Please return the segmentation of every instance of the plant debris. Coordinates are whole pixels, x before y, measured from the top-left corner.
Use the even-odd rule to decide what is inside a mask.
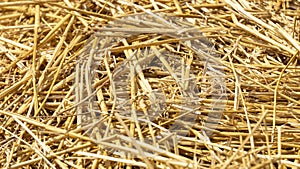
[[[296,1],[216,0],[205,1],[155,0],[144,1],[105,0],[52,0],[48,1],[40,0],[9,1],[5,0],[0,3],[0,168],[7,168],[155,168],[300,168],[300,150],[299,130],[300,106],[300,69],[299,64],[300,38],[299,15],[300,3]],[[175,129],[171,126],[182,126]]]

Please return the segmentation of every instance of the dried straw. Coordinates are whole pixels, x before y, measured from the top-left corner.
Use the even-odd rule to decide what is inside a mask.
[[[299,1],[222,0],[208,1],[153,0],[145,1],[66,0],[62,1],[11,1],[5,0],[0,2],[0,119],[0,168],[7,168],[183,168],[300,168],[299,120],[300,116],[300,69],[298,63],[300,46],[299,11]],[[140,15],[161,16],[179,18],[174,24],[181,23],[185,30],[179,30],[167,20],[161,18],[151,19],[144,23],[133,19]],[[199,51],[184,43],[205,38],[213,45]],[[163,55],[175,52],[180,58],[178,64],[187,66],[180,73],[174,69],[172,60],[167,60]],[[199,90],[197,106],[191,106],[190,102],[195,102],[194,96],[188,96],[186,90],[193,81]],[[175,30],[184,34],[188,28],[195,28],[204,34],[180,38],[172,36]],[[166,69],[151,68],[135,74],[136,70],[143,69],[142,64],[157,61]],[[130,81],[125,85],[113,85],[117,75],[124,76],[129,72]],[[103,40],[103,32],[111,32],[111,38],[124,36],[115,43]],[[161,95],[165,98],[164,102],[166,106],[159,109],[150,109],[149,104],[160,105]],[[170,125],[180,123],[186,130],[171,130]],[[118,101],[123,95],[128,97],[126,104],[121,105]],[[186,79],[193,79],[180,84],[179,74]],[[147,26],[134,29],[129,28],[134,24]],[[195,118],[192,125],[188,124],[190,118]],[[226,85],[222,87],[222,82],[217,79],[223,79]],[[153,94],[160,89],[160,95]],[[162,138],[157,136],[165,132]],[[116,27],[105,27],[110,24]],[[129,19],[120,21],[123,17]],[[201,60],[200,55],[206,58]]]

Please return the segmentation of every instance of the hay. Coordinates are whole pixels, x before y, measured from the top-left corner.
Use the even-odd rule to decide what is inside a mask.
[[[176,0],[124,1],[84,0],[86,1],[18,1],[0,2],[0,144],[0,168],[195,168],[299,168],[300,149],[299,140],[299,67],[298,63],[300,46],[299,13],[299,1],[279,1],[221,0],[201,2]]]

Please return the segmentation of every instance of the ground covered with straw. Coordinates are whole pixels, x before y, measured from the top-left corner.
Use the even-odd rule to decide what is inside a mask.
[[[269,1],[249,0],[146,0],[140,1],[130,0],[52,0],[48,1],[38,0],[19,1],[1,0],[0,6],[0,168],[224,168],[300,168],[300,68],[298,63],[300,47],[300,2],[288,0]]]

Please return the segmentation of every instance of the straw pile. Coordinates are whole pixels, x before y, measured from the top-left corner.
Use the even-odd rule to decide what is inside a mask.
[[[68,1],[5,1],[0,2],[0,134],[0,168],[180,168],[300,168],[300,141],[299,126],[300,70],[298,62],[300,46],[299,10],[300,5],[298,1],[217,0],[213,1],[182,1],[174,0],[126,1],[82,0]],[[194,76],[187,76],[192,81],[178,83],[182,78],[176,79],[183,69]],[[181,32],[170,33],[172,26],[162,25],[165,21],[176,25],[186,37],[176,37]],[[139,65],[145,61],[155,64],[135,74]],[[199,50],[184,42],[198,42],[202,38]],[[170,56],[168,52],[175,53],[180,59],[174,60],[159,56]],[[188,31],[189,27],[196,28],[201,34],[193,34]],[[191,90],[182,90],[186,84],[194,86]],[[177,123],[183,125],[178,129],[171,129]],[[124,29],[121,31],[112,31],[114,27]],[[136,18],[131,28],[129,22]],[[112,43],[108,37],[115,37]],[[159,58],[154,61],[148,58]],[[146,31],[143,28],[152,27]]]

